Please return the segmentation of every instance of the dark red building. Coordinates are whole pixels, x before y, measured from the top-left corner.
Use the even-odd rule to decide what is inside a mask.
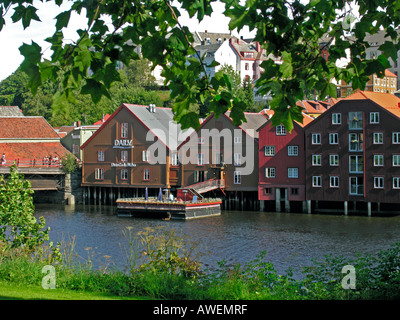
[[[362,91],[354,94],[342,100],[326,111],[314,121],[305,127],[306,173],[306,197],[309,202],[313,202],[313,207],[321,209],[324,204],[328,203],[331,210],[336,204],[338,210],[343,210],[346,215],[350,209],[367,209],[369,216],[373,210],[380,211],[384,205],[400,203],[400,98],[390,94]]]
[[[305,202],[306,198],[305,187],[305,161],[304,138],[304,126],[311,122],[312,118],[304,114],[303,123],[295,122],[293,130],[289,133],[283,125],[273,127],[270,120],[259,128],[259,175],[258,192],[259,200],[264,201],[275,201],[275,211],[290,211],[292,207],[296,206],[296,211],[301,210],[305,210]],[[267,117],[272,115],[268,110],[264,113]]]

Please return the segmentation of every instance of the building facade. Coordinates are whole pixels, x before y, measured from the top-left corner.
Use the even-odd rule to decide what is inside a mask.
[[[382,204],[392,204],[400,202],[400,129],[400,110],[399,105],[400,99],[390,94],[363,91],[356,93],[347,98],[342,100],[305,127],[306,173],[306,199],[313,202],[314,207],[319,205],[320,201],[327,202],[331,205],[336,203],[347,213],[349,209],[355,209],[360,206],[368,210],[369,215],[374,210],[380,210]]]
[[[304,114],[303,123],[295,122],[293,130],[289,133],[283,125],[273,127],[270,120],[259,129],[259,159],[258,196],[261,201],[271,201],[275,203],[274,208],[277,212],[284,211],[289,212],[294,208],[301,211],[305,209],[306,192],[305,191],[305,157],[304,134],[304,127],[314,119]]]
[[[177,152],[178,142],[185,139],[193,130],[191,129],[183,131],[173,120],[173,115],[171,109],[165,108],[158,108],[153,105],[146,106],[122,104],[94,134],[81,146],[83,163],[82,174],[82,186],[87,187],[85,197],[89,198],[91,202],[99,200],[103,197],[108,196],[111,203],[119,196],[144,196],[146,191],[150,197],[156,195],[160,188],[169,190],[180,186],[180,168],[177,159]]]

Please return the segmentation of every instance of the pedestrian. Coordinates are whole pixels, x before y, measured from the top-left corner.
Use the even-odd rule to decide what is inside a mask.
[[[51,153],[48,159],[50,160],[48,160],[49,162],[49,166],[51,166],[52,162],[52,158]]]
[[[6,157],[4,152],[1,158],[1,165],[5,165],[6,163]]]

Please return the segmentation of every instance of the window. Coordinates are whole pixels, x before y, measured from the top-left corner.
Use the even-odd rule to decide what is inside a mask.
[[[330,133],[329,136],[329,144],[338,144],[338,133]]]
[[[350,173],[363,173],[363,167],[364,165],[363,156],[349,156],[349,162],[350,170],[349,168]]]
[[[349,129],[362,129],[363,127],[363,113],[361,112],[349,112]]]
[[[272,193],[272,188],[264,188],[264,195],[271,195]]]
[[[121,172],[121,180],[128,180],[128,170],[126,169],[122,169]]]
[[[339,186],[339,177],[337,176],[331,176],[330,179],[330,187],[334,188],[338,188]]]
[[[243,141],[242,140],[240,136],[235,136],[234,138],[234,142],[235,144],[239,144]]]
[[[364,193],[364,189],[363,191],[364,186],[363,177],[350,177],[349,180],[350,187],[349,191],[350,195],[363,195]]]
[[[384,178],[382,177],[374,177],[374,188],[377,189],[383,189],[384,187]]]
[[[241,154],[239,153],[234,153],[234,165],[236,166],[240,166],[241,164]]]
[[[321,135],[319,133],[316,133],[312,134],[312,144],[321,144]]]
[[[349,151],[363,151],[363,134],[359,133],[350,133],[349,136]]]
[[[149,151],[147,150],[143,150],[142,153],[142,161],[144,162],[148,162],[149,160]]]
[[[121,138],[128,138],[128,123],[121,123]]]
[[[374,166],[383,166],[383,155],[374,155]]]
[[[298,195],[299,193],[299,189],[297,188],[291,188],[291,195]]]
[[[171,154],[170,161],[171,166],[178,166],[179,164],[178,153],[176,152],[174,152]]]
[[[215,164],[220,165],[224,162],[223,156],[223,152],[219,151],[215,153]]]
[[[203,137],[198,137],[198,144],[204,144],[205,142],[205,138]]]
[[[127,162],[128,160],[128,151],[126,150],[121,150],[120,159],[121,162]]]
[[[339,155],[335,154],[331,154],[330,156],[329,154],[329,162],[330,166],[339,166]]]
[[[72,147],[72,153],[78,155],[80,152],[80,148],[78,144],[73,144]]]
[[[275,146],[265,146],[265,156],[275,156]]]
[[[275,168],[269,167],[270,168],[265,168],[265,177],[268,178],[275,178],[276,172]]]
[[[241,172],[239,171],[234,171],[234,184],[241,184]]]
[[[393,177],[393,189],[400,189],[400,177]]]
[[[315,187],[321,187],[321,176],[313,176],[312,179],[312,186]]]
[[[99,162],[103,162],[105,160],[105,156],[104,151],[98,151],[97,154],[97,159]]]
[[[400,132],[393,132],[392,135],[392,143],[395,144],[400,144]]]
[[[104,180],[104,169],[102,168],[96,168],[95,171],[95,180]]]
[[[150,169],[144,169],[143,172],[143,180],[145,181],[149,181],[150,179]]]
[[[373,133],[373,144],[382,144],[383,142],[383,133]]]
[[[379,112],[371,112],[370,115],[370,124],[378,124],[379,122]]]
[[[294,145],[290,146],[288,146],[288,156],[298,156],[299,154],[299,147]]]
[[[198,156],[198,165],[204,165],[204,155],[203,153],[199,153]]]
[[[286,129],[284,125],[280,125],[276,126],[276,135],[286,135]]]
[[[249,63],[245,63],[245,70],[249,70]]]
[[[312,155],[312,165],[315,166],[320,166],[321,164],[321,155]]]
[[[392,160],[393,167],[394,166],[400,166],[400,155],[393,155]]]
[[[288,178],[298,178],[298,168],[288,168]]]
[[[332,124],[341,124],[341,113],[333,113],[332,116]]]

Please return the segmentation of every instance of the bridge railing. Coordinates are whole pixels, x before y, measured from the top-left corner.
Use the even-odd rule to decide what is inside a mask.
[[[61,168],[62,164],[60,159],[53,160],[53,158],[51,161],[47,159],[6,159],[6,163],[2,163],[0,158],[0,167],[9,167],[15,164],[19,167],[38,167],[49,168],[47,167],[56,168]]]

